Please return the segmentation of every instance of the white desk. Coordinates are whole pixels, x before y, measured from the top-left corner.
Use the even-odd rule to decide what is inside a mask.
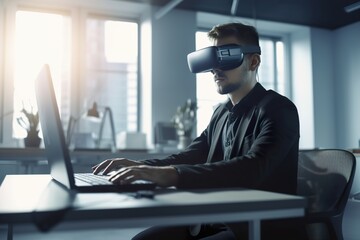
[[[113,222],[116,226],[125,228],[134,227],[146,227],[150,225],[174,225],[218,222],[249,221],[250,239],[260,239],[260,220],[298,217],[303,216],[306,200],[302,197],[254,190],[240,189],[214,190],[181,191],[171,190],[157,190],[154,199],[144,198],[134,198],[131,194],[117,193],[98,193],[94,194],[84,193],[72,193],[63,189],[52,181],[49,175],[7,175],[0,189],[0,224],[16,224],[33,223],[46,228],[57,217],[56,225],[75,224],[94,224],[94,222],[108,220]]]

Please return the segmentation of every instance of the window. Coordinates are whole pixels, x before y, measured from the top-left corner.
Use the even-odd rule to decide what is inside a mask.
[[[272,89],[284,95],[287,95],[287,82],[285,82],[284,59],[284,43],[280,38],[276,38],[260,36],[260,44],[262,52],[261,58],[262,60],[258,73],[259,77],[259,82],[267,89]],[[210,119],[214,109],[218,104],[227,100],[227,96],[218,94],[212,80],[213,78],[211,73],[199,73],[196,77],[198,111],[197,109],[197,127],[198,135],[206,128]],[[212,45],[212,44],[207,37],[207,32],[203,31],[196,31],[196,49],[203,48]]]
[[[90,107],[96,101],[100,111],[103,107],[108,107],[112,110],[116,132],[127,131],[137,131],[138,117],[138,69],[138,24],[135,22],[124,21],[94,16],[90,16],[86,21],[86,71],[86,75],[84,79],[82,93],[84,106]],[[111,137],[110,128],[109,124],[104,130],[104,138]],[[93,127],[90,124],[89,130]]]
[[[17,119],[20,115],[23,107],[27,109],[36,111],[36,101],[33,83],[43,64],[48,63],[50,66],[61,117],[65,129],[71,117],[78,120],[74,131],[82,132],[99,133],[100,123],[84,123],[80,120],[95,101],[101,114],[106,107],[112,110],[116,133],[123,131],[137,131],[139,127],[138,95],[138,58],[139,27],[137,21],[138,13],[134,13],[134,19],[128,13],[126,19],[120,18],[117,13],[122,4],[110,2],[114,5],[114,11],[104,11],[100,9],[98,14],[88,11],[85,6],[63,5],[59,11],[56,6],[45,8],[29,1],[26,8],[18,8],[17,3],[8,2],[7,4],[13,6],[7,9],[9,16],[14,16],[14,21],[8,21],[6,25],[7,29],[14,29],[14,31],[7,31],[6,39],[11,42],[11,50],[7,51],[4,59],[7,77],[3,83],[5,89],[14,89],[14,91],[3,98],[4,105],[11,106],[10,112],[6,111],[7,115],[13,114],[12,123],[5,123],[4,128],[10,129],[6,124],[12,124],[12,131],[0,131],[1,136],[5,136],[3,144],[19,144],[18,140],[10,143],[14,139],[23,139],[26,135],[26,131],[18,124]],[[110,126],[106,122],[103,134],[103,140],[111,139]],[[15,9],[14,13],[11,9]]]
[[[259,70],[259,82],[267,89],[271,89],[283,95],[287,95],[285,78],[284,59],[284,43],[281,39],[277,38],[265,37],[260,37],[260,44],[262,52],[261,59],[261,64]]]
[[[70,85],[70,43],[71,35],[70,18],[66,15],[41,12],[20,10],[16,12],[15,51],[14,91],[14,106],[13,135],[16,138],[22,138],[26,136],[26,131],[17,123],[16,119],[22,108],[24,108],[29,111],[33,110],[36,111],[36,100],[34,92],[34,80],[39,72],[43,64],[48,63],[51,67],[52,75],[61,111],[63,117],[69,117],[69,112],[70,100],[69,95]]]

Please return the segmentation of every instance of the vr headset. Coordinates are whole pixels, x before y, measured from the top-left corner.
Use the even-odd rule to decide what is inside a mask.
[[[226,44],[228,45],[217,46],[213,46],[201,49],[193,52],[187,55],[187,59],[189,68],[192,73],[208,72],[213,69],[228,70],[233,69],[238,67],[242,64],[245,53],[246,54],[256,53],[261,54],[261,50],[259,46],[251,45],[246,46],[242,46],[235,44]]]

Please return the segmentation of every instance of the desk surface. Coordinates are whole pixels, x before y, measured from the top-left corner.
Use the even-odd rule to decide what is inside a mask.
[[[144,198],[135,198],[132,194],[116,193],[74,193],[66,190],[53,181],[49,175],[7,175],[0,189],[0,223],[37,223],[45,223],[50,217],[58,216],[59,220],[70,221],[109,220],[116,221],[118,227],[140,227],[153,225],[189,224],[202,222],[243,221],[303,216],[306,199],[296,196],[253,190],[242,189],[212,190],[180,191],[169,189],[156,191],[154,199]]]

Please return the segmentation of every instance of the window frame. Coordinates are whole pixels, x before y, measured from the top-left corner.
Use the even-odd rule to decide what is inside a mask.
[[[82,63],[84,58],[84,48],[82,47],[85,36],[85,27],[87,16],[91,15],[102,16],[111,19],[135,22],[138,24],[138,48],[139,50],[137,62],[137,129],[140,129],[141,119],[141,111],[140,107],[141,99],[140,58],[141,60],[140,44],[141,40],[140,20],[148,6],[138,3],[117,2],[106,0],[99,2],[90,0],[85,2],[80,0],[64,1],[56,0],[50,3],[40,3],[35,0],[15,0],[13,1],[0,1],[1,10],[0,11],[0,18],[5,19],[0,24],[0,33],[3,32],[5,37],[0,39],[0,53],[2,54],[0,58],[0,73],[3,78],[0,78],[0,89],[1,93],[0,104],[0,146],[22,147],[22,143],[19,140],[12,137],[12,127],[13,113],[13,107],[14,65],[14,44],[12,44],[15,37],[15,17],[18,10],[38,11],[48,13],[58,13],[62,14],[66,13],[71,18],[71,36],[70,85],[70,105],[69,114],[78,113],[81,108],[78,93],[82,85],[72,79],[82,79],[83,82],[86,69]]]
[[[140,127],[141,117],[141,111],[140,107],[141,97],[141,93],[140,65],[141,54],[140,49],[141,34],[140,27],[140,22],[139,18],[118,16],[113,14],[108,14],[91,10],[93,11],[84,11],[82,21],[82,26],[84,26],[84,30],[87,30],[86,25],[87,19],[91,18],[96,19],[103,20],[107,20],[120,21],[136,23],[138,27],[137,26],[138,41],[137,45],[138,49],[138,54],[136,67],[137,67],[137,111],[137,116],[136,131],[139,131]],[[82,77],[80,81],[78,81],[78,86],[72,86],[73,91],[72,92],[72,96],[77,98],[76,101],[77,105],[75,111],[70,113],[76,114],[76,112],[80,112],[84,110],[81,101],[85,99],[87,95],[80,89],[85,89],[84,84],[85,86],[87,80],[85,74],[86,76],[86,44],[83,44],[80,55],[85,57],[81,60],[80,59],[81,65],[80,67],[81,71]],[[86,32],[85,31],[83,36],[85,39]],[[85,40],[81,42],[85,43]]]

